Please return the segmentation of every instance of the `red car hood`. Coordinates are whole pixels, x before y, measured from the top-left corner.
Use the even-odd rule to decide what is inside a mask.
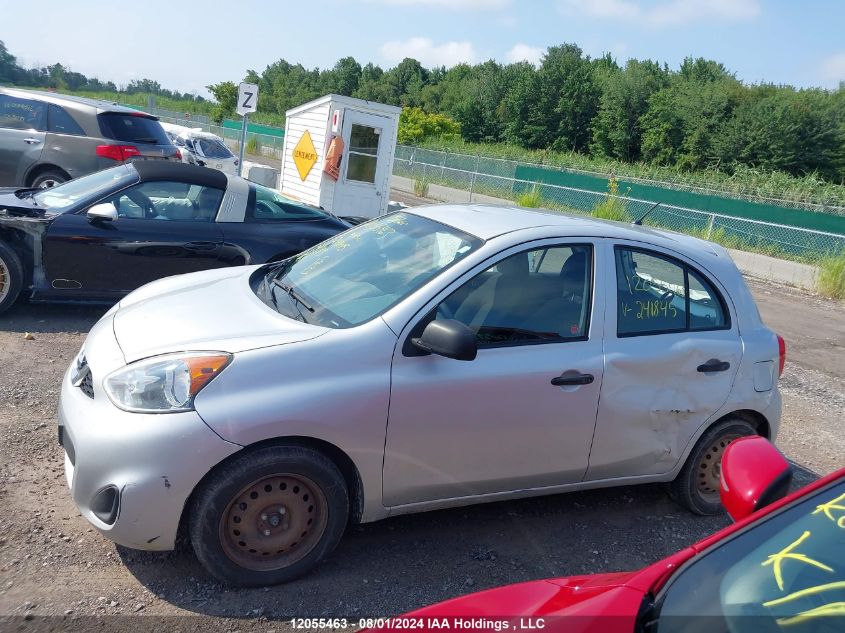
[[[691,547],[638,571],[565,577],[534,581],[496,588],[457,598],[417,610],[402,617],[424,619],[425,629],[436,629],[435,620],[443,618],[447,620],[481,618],[486,622],[509,620],[511,630],[532,628],[546,632],[558,630],[576,633],[632,633],[645,596],[649,593],[650,589],[667,577],[681,564],[696,553]],[[389,624],[384,630],[393,629]]]

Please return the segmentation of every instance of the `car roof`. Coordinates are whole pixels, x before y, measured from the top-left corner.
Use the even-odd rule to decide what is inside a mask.
[[[42,91],[5,87],[0,87],[0,92],[21,98],[33,98],[58,105],[71,106],[81,106],[93,108],[98,112],[130,113],[136,116],[140,114],[146,117],[157,120],[157,117],[133,108],[121,105],[112,101],[102,100],[79,96]]]
[[[228,181],[227,176],[219,170],[178,162],[158,160],[149,160],[145,161],[137,160],[131,163],[139,175],[141,182],[172,179],[190,184],[213,187],[226,190]]]
[[[402,211],[430,218],[486,240],[508,233],[544,227],[559,229],[556,233],[564,235],[614,238],[648,242],[674,249],[682,248],[719,257],[723,249],[710,242],[679,233],[625,223],[573,215],[542,209],[528,209],[516,206],[484,204],[442,204],[402,209]]]

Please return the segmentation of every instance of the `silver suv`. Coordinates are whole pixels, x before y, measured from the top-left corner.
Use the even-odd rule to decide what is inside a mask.
[[[49,187],[129,160],[182,160],[179,151],[171,142],[155,116],[109,102],[80,97],[0,87],[0,186]]]

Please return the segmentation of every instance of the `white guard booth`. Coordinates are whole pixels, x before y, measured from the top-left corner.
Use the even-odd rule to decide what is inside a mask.
[[[389,186],[395,152],[399,117],[402,108],[338,95],[330,94],[287,111],[280,185],[283,194],[343,216],[370,218],[386,213],[389,200]]]

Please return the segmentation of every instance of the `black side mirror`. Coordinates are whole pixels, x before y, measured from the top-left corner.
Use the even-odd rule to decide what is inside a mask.
[[[453,319],[445,319],[431,321],[425,328],[420,337],[411,339],[411,343],[420,350],[457,360],[470,361],[475,359],[477,355],[477,347],[475,333],[463,323]]]

